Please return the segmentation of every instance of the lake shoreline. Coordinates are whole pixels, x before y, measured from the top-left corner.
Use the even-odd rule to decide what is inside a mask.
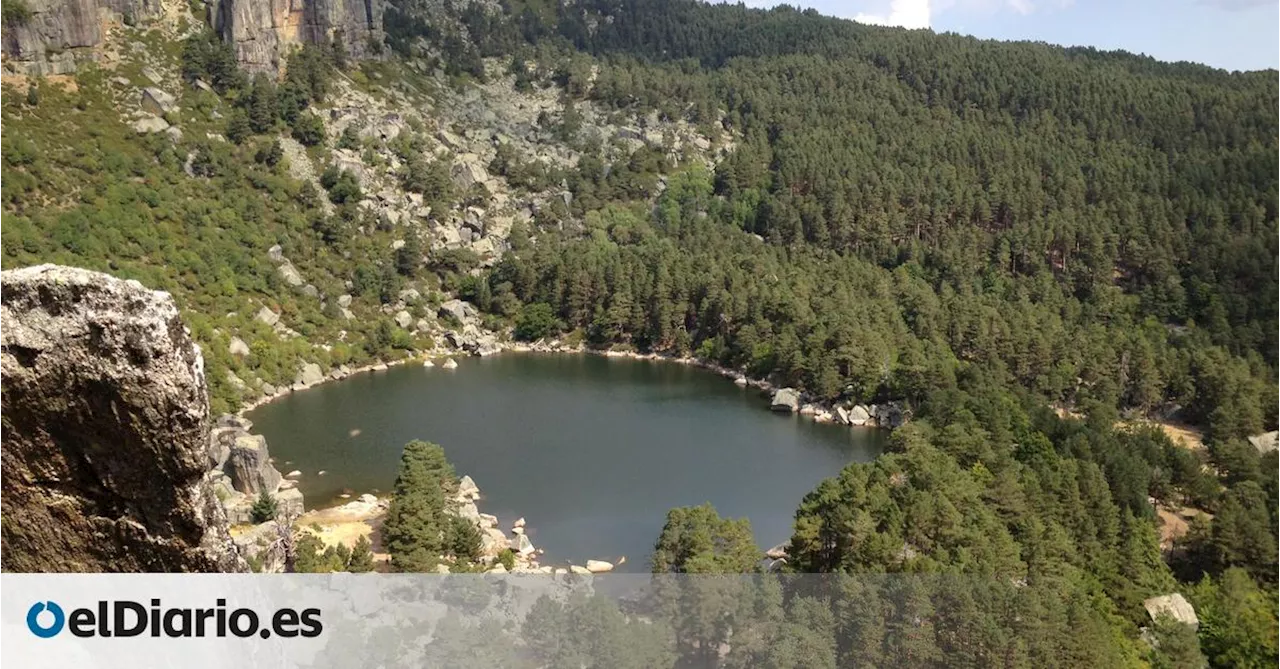
[[[700,360],[691,356],[591,348],[583,345],[565,345],[556,340],[546,343],[498,342],[496,350],[473,354],[459,350],[451,353],[414,356],[388,362],[381,361],[352,369],[341,366],[316,383],[308,384],[298,383],[269,395],[264,395],[245,403],[234,415],[242,417],[256,409],[297,392],[302,392],[332,382],[344,380],[359,374],[386,371],[392,367],[415,363],[436,365],[441,359],[452,363],[454,357],[487,357],[508,353],[566,354],[589,355],[645,361],[668,362],[703,369],[732,380],[739,387],[758,389],[762,393],[773,393],[783,389],[766,380],[751,378],[741,371]],[[849,423],[839,417],[840,411],[835,404],[822,402],[806,402],[799,405],[797,411],[791,411],[820,423],[834,423],[855,428],[860,427],[875,429],[897,427],[893,425],[880,425],[874,415],[870,421],[860,424]]]

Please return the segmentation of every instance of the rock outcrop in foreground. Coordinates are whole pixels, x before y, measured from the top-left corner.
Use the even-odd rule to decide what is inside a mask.
[[[93,572],[98,571],[248,571],[228,534],[226,516],[206,476],[209,459],[208,404],[201,353],[191,339],[170,296],[98,272],[47,265],[0,273],[0,369],[4,378],[0,399],[3,443],[2,551],[7,571]]]

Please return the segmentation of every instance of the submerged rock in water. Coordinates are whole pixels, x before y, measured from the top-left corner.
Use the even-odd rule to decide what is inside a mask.
[[[210,428],[204,362],[169,294],[96,272],[50,264],[0,273],[2,295],[0,345],[3,442],[2,554],[6,570],[38,572],[144,571],[149,572],[248,571],[232,541],[212,480],[205,476],[210,466]]]

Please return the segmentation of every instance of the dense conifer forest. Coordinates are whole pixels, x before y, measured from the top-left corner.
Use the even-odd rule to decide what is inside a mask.
[[[568,99],[594,102],[639,118],[680,118],[730,131],[736,145],[715,170],[671,169],[660,156],[638,156],[624,166],[586,162],[563,176],[574,197],[568,207],[543,218],[576,232],[520,249],[465,293],[482,308],[517,321],[517,337],[577,331],[595,345],[690,354],[837,401],[908,400],[915,419],[895,434],[892,453],[821,484],[799,507],[788,570],[858,574],[951,574],[954,581],[860,584],[868,601],[894,601],[918,611],[844,608],[816,629],[829,636],[838,666],[913,656],[910,665],[1109,666],[1269,666],[1275,659],[1276,507],[1277,457],[1260,455],[1241,438],[1276,426],[1277,87],[1274,72],[1234,73],[1113,53],[868,27],[785,8],[765,11],[676,0],[604,0],[554,8],[513,2],[506,16],[464,15],[471,42],[449,41],[456,62],[516,53],[516,60],[557,49],[570,54],[555,76]],[[699,573],[759,564],[750,544],[720,535],[744,531],[701,509],[675,510],[655,549],[654,570]],[[1150,596],[1182,590],[1203,614],[1198,647],[1178,625],[1152,624],[1141,603]],[[1169,415],[1206,427],[1208,452],[1192,452],[1153,428],[1116,427],[1120,417]],[[1209,512],[1172,546],[1159,547],[1154,509],[1184,506]],[[916,615],[932,624],[916,649],[890,648],[884,625]],[[662,195],[650,199],[653,180],[637,182],[635,174],[662,174]],[[1226,596],[1250,603],[1231,615],[1219,605]],[[1048,407],[1074,406],[1082,416],[1063,419]],[[1134,643],[1146,627],[1162,642]],[[790,667],[796,657],[752,659]],[[1017,622],[1026,605],[1037,631]],[[889,591],[917,588],[914,598]]]

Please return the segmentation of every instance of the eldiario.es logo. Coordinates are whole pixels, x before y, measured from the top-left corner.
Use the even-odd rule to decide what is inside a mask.
[[[164,608],[159,599],[150,599],[150,607],[130,600],[98,601],[95,608],[74,608],[67,615],[60,605],[51,601],[33,603],[28,611],[26,620],[29,630],[39,638],[53,638],[65,628],[73,635],[79,637],[137,637],[148,633],[150,637],[193,638],[234,636],[244,638],[255,636],[266,639],[273,635],[288,638],[298,637],[313,638],[323,632],[319,609],[309,608],[300,611],[290,608],[279,609],[270,616],[269,624],[262,627],[258,613],[248,608],[226,609],[226,600],[219,598],[213,608]]]

